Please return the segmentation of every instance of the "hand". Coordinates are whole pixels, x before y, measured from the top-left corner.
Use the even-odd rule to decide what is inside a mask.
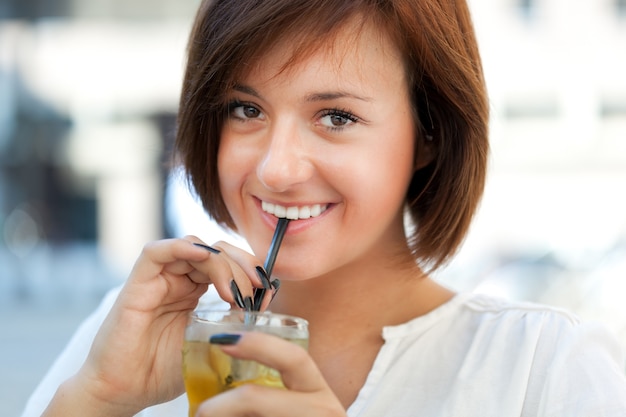
[[[215,253],[193,243],[201,243],[196,237],[181,239],[162,240],[146,245],[113,307],[98,333],[85,363],[77,375],[65,384],[55,398],[59,406],[55,409],[55,400],[47,415],[80,415],[79,406],[74,406],[66,398],[74,398],[76,404],[84,403],[99,411],[96,415],[132,415],[146,407],[172,399],[185,392],[182,377],[182,346],[188,315],[196,306],[201,295],[213,284],[222,298],[233,306],[236,302],[230,282],[235,281],[243,297],[252,297],[254,287],[263,286],[254,266],[260,264],[256,258],[237,248],[221,242],[213,246],[221,252]]]
[[[254,360],[278,370],[281,374],[286,390],[247,384],[220,394],[206,401],[199,407],[196,417],[291,417],[295,415],[302,417],[334,417],[345,417],[346,413],[338,399],[327,384],[311,357],[302,347],[274,336],[257,332],[243,333],[237,344],[221,346],[224,352],[236,358]]]

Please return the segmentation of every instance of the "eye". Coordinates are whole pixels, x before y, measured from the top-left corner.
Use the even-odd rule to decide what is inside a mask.
[[[236,119],[244,120],[253,119],[263,119],[263,113],[258,108],[253,105],[236,101],[231,103],[230,103],[228,107],[230,116]]]
[[[329,109],[322,112],[320,119],[320,123],[325,127],[332,130],[338,130],[343,129],[359,121],[359,118],[351,113],[343,110],[335,109]]]

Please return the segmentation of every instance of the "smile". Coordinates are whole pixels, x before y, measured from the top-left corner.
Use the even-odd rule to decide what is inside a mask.
[[[316,204],[308,206],[295,206],[287,207],[262,201],[262,210],[279,218],[286,218],[292,220],[308,219],[318,216],[326,210],[328,206],[327,204]]]

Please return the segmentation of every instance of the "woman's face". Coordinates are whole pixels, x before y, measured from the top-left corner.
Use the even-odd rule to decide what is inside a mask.
[[[387,37],[367,26],[358,37],[347,27],[333,42],[288,69],[280,71],[292,51],[287,47],[277,48],[252,68],[230,93],[229,117],[223,128],[218,158],[218,166],[222,196],[238,230],[248,241],[259,258],[265,258],[278,217],[292,217],[274,271],[282,279],[305,279],[326,274],[355,262],[375,258],[381,248],[402,247],[406,244],[403,229],[403,207],[406,190],[414,169],[414,143],[415,131],[403,62],[397,49]]]

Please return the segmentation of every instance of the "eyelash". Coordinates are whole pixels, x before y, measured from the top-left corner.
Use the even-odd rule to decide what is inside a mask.
[[[227,116],[230,117],[228,118],[233,117],[239,120],[248,120],[233,115],[234,110],[240,107],[255,108],[259,113],[263,112],[256,106],[251,103],[239,101],[240,100],[234,100],[230,102],[229,102],[226,107]]]
[[[344,109],[336,108],[333,108],[322,111],[320,115],[320,119],[327,116],[334,116],[342,118],[347,120],[353,123],[358,123],[361,119],[349,111]],[[331,131],[340,131],[349,126],[347,125],[343,125],[341,126],[325,127]]]
[[[361,119],[348,110],[339,108],[330,108],[322,111],[319,115],[318,120],[328,116],[333,116],[345,119],[349,122],[353,123],[357,123],[361,121]],[[232,100],[226,107],[228,117],[233,117],[239,120],[247,121],[248,119],[238,117],[233,115],[234,110],[240,107],[248,107],[256,109],[262,115],[262,111],[256,106],[254,104],[237,100]],[[345,125],[337,126],[323,126],[331,132],[335,132],[343,130],[349,126],[349,124]]]

